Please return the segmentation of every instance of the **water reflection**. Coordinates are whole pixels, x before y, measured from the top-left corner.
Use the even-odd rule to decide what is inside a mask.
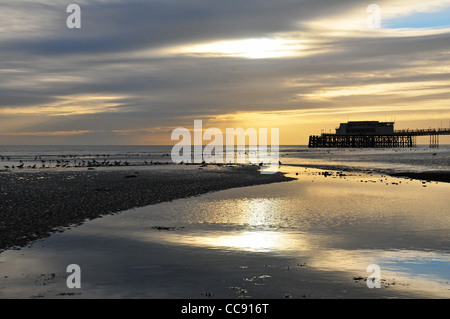
[[[345,178],[331,175],[325,177],[318,169],[300,173],[299,181],[241,189],[236,189],[208,195],[194,201],[181,202],[179,207],[173,206],[152,210],[152,215],[164,224],[164,216],[159,212],[177,211],[182,213],[171,215],[171,219],[186,222],[188,231],[183,234],[156,234],[160,240],[174,244],[208,248],[218,250],[228,250],[263,253],[307,260],[309,267],[320,271],[345,273],[348,278],[367,277],[366,269],[369,264],[379,264],[383,272],[385,288],[394,287],[425,296],[450,297],[449,274],[450,263],[448,231],[449,223],[447,194],[450,189],[448,184],[427,183],[428,187],[424,188],[422,182],[363,174],[346,174]],[[297,170],[291,169],[290,174],[294,175]],[[206,227],[201,221],[208,221]]]
[[[419,291],[438,290],[440,294],[450,295],[448,288],[449,272],[444,270],[450,268],[448,231],[450,220],[448,214],[449,204],[447,198],[450,185],[444,184],[428,183],[429,188],[423,188],[422,182],[363,174],[349,174],[345,176],[323,175],[321,171],[312,169],[304,170],[297,176],[298,168],[285,168],[290,175],[299,177],[298,181],[231,190],[206,195],[199,198],[189,199],[147,207],[134,212],[139,218],[139,225],[168,225],[185,228],[178,232],[136,232],[142,240],[221,250],[264,253],[295,258],[307,258],[310,266],[318,270],[332,272],[337,271],[365,277],[368,264],[379,264],[388,277],[402,278],[403,282],[414,282],[413,287]],[[129,219],[134,219],[133,214],[123,214]],[[428,282],[430,287],[437,285],[436,289],[426,288]],[[434,262],[423,262],[431,257]]]
[[[178,246],[198,247],[222,251],[233,251],[266,254],[268,256],[283,256],[300,262],[294,264],[306,266],[310,269],[322,272],[340,274],[339,276],[349,281],[357,278],[358,283],[365,285],[365,279],[370,275],[366,271],[368,265],[377,263],[381,268],[382,288],[394,288],[398,291],[402,291],[414,294],[421,297],[446,298],[450,297],[450,255],[443,252],[435,252],[412,250],[345,249],[333,249],[327,246],[330,237],[324,235],[300,233],[280,230],[276,231],[230,231],[210,232],[206,231],[181,234],[161,234],[149,240],[158,240]]]
[[[355,283],[354,278],[365,278],[369,275],[366,271],[368,264],[377,264],[381,267],[384,290],[404,291],[424,297],[450,297],[450,261],[448,229],[450,225],[448,195],[450,184],[429,184],[425,189],[421,182],[361,174],[341,176],[325,175],[321,171],[301,169],[298,181],[229,190],[136,209],[90,222],[44,241],[47,248],[44,254],[39,246],[19,253],[9,252],[0,255],[2,270],[14,273],[48,261],[47,270],[58,264],[66,265],[74,260],[96,265],[109,275],[102,280],[117,278],[138,283],[142,281],[135,270],[148,270],[149,282],[156,280],[162,285],[176,273],[176,280],[184,280],[192,274],[187,266],[198,269],[197,276],[205,273],[208,280],[219,272],[221,283],[234,276],[244,276],[228,257],[237,256],[236,260],[253,260],[247,277],[270,275],[271,281],[279,280],[275,286],[284,287],[296,280],[315,280],[325,274],[334,280],[364,286],[364,279]],[[281,261],[305,272],[275,273],[260,272],[264,264]],[[297,168],[293,168],[289,173],[296,176]],[[93,282],[100,275],[92,273]],[[0,272],[0,293],[3,286]]]
[[[390,288],[395,286],[396,289],[408,290],[416,293],[424,297],[435,297],[446,298],[450,297],[450,287],[449,283],[450,275],[450,255],[439,252],[431,252],[412,250],[395,250],[391,251],[381,250],[327,250],[313,256],[310,260],[311,266],[318,270],[347,272],[365,283],[365,279],[371,274],[365,272],[367,266],[371,264],[376,264],[380,266],[381,270],[381,277],[383,288]]]
[[[283,249],[286,244],[286,236],[278,232],[264,231],[247,231],[235,234],[226,234],[210,236],[202,236],[194,237],[189,240],[190,244],[206,247],[219,248],[234,249],[257,252],[271,252]]]
[[[279,221],[280,206],[282,203],[278,200],[270,198],[249,198],[244,201],[240,201],[236,203],[235,211],[236,211],[241,220],[241,224],[242,224],[257,228],[271,227],[279,227],[280,225]]]
[[[291,234],[286,232],[272,231],[217,231],[213,232],[204,231],[184,234],[160,234],[157,236],[158,240],[178,245],[185,245],[208,248],[210,249],[231,250],[254,252],[267,253],[282,255],[286,255],[293,252],[305,251],[310,249],[309,241],[304,234]],[[151,240],[155,240],[154,234],[150,234]]]

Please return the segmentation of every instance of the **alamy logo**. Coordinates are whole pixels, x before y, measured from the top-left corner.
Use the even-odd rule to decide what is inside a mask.
[[[66,272],[70,273],[72,274],[68,276],[66,283],[68,288],[70,289],[77,288],[81,288],[81,271],[80,267],[76,264],[72,264],[67,267]]]
[[[371,273],[372,274],[368,276],[367,280],[366,284],[367,283],[368,288],[372,289],[375,288],[381,288],[381,269],[379,265],[375,264],[372,264],[367,267],[367,272]]]
[[[367,27],[370,29],[377,29],[381,28],[381,7],[375,4],[371,4],[366,8],[367,13],[373,13],[366,19]]]
[[[247,163],[260,164],[262,174],[273,174],[279,169],[279,128],[272,128],[270,134],[271,139],[270,152],[268,148],[268,130],[264,128],[259,129],[259,135],[256,129],[252,128],[245,129],[239,128],[227,128],[225,134],[225,146],[224,143],[224,135],[220,129],[216,128],[208,128],[203,133],[202,120],[194,120],[194,136],[192,141],[191,132],[185,128],[177,128],[172,133],[171,139],[174,141],[179,141],[172,149],[171,155],[173,163],[210,163],[223,164]],[[207,145],[203,147],[203,141],[212,141]],[[246,141],[247,137],[249,142],[246,148]]]
[[[81,9],[79,5],[75,4],[71,4],[67,7],[66,11],[67,13],[71,13],[68,17],[66,21],[66,24],[69,29],[74,29],[74,28],[78,29],[81,28]]]

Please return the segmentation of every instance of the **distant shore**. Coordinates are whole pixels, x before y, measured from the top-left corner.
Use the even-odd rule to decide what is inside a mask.
[[[369,171],[366,169],[360,169],[353,167],[348,167],[332,165],[325,165],[303,164],[295,164],[290,166],[299,167],[313,168],[325,170],[340,171],[351,172],[372,173],[382,175],[388,175],[394,177],[415,179],[416,180],[430,181],[441,182],[445,182],[450,183],[450,171],[434,171],[414,172],[410,171],[400,172],[387,171],[375,170]]]
[[[177,166],[169,165],[146,169],[133,168],[121,170],[57,171],[53,170],[34,172],[5,172],[0,174],[0,252],[6,249],[16,248],[29,244],[35,240],[46,237],[52,233],[66,227],[82,224],[85,220],[98,218],[104,215],[144,206],[231,188],[272,183],[293,180],[280,173],[265,175],[261,174],[256,166],[219,167],[212,165],[207,167],[191,166]]]

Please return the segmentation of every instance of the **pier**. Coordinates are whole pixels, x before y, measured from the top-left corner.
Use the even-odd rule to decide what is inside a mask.
[[[325,133],[320,135],[314,135],[309,137],[309,148],[411,148],[417,145],[416,140],[418,136],[430,136],[430,148],[439,148],[439,135],[450,135],[450,128],[406,130],[394,130],[394,122],[362,121],[364,122],[355,122],[341,123],[335,134],[329,134]]]

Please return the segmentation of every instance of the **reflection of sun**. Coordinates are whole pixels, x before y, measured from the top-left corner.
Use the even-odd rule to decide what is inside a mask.
[[[244,215],[246,219],[246,223],[252,226],[263,226],[267,224],[269,217],[270,211],[273,210],[273,203],[267,200],[260,200],[257,199],[253,200],[249,200],[245,208],[248,211]]]
[[[202,238],[202,241],[205,245],[210,246],[225,247],[251,251],[271,251],[281,247],[283,243],[283,235],[279,233],[275,232],[245,232],[234,235],[227,235],[215,237],[206,237]]]
[[[239,214],[240,219],[240,223],[247,225],[251,227],[261,229],[265,229],[270,228],[271,230],[279,226],[280,203],[277,199],[259,198],[255,199],[247,199],[241,202],[239,206],[240,211]]]
[[[310,249],[309,240],[304,234],[274,231],[238,231],[234,232],[225,232],[203,233],[180,235],[158,236],[158,240],[164,239],[169,242],[181,244],[215,249],[236,250],[254,252],[267,252],[282,253],[288,251],[304,251]]]

